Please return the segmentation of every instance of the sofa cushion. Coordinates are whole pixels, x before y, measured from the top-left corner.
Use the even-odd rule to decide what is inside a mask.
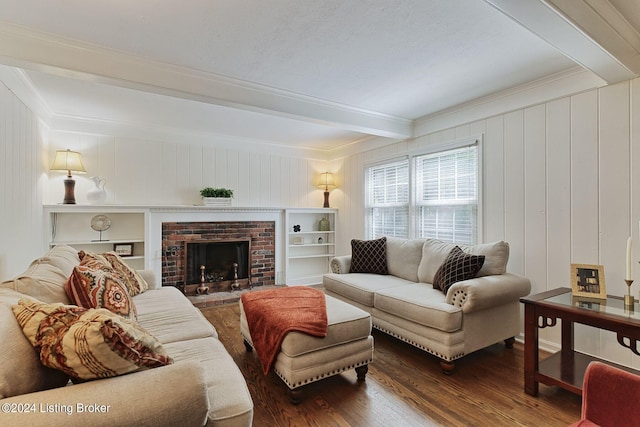
[[[0,339],[1,344],[0,351],[0,359],[2,363],[0,367],[0,399],[63,386],[67,384],[69,378],[64,373],[44,366],[40,362],[38,353],[25,336],[12,311],[12,306],[25,296],[9,289],[0,289]]]
[[[404,239],[392,237],[387,237],[386,249],[387,263],[389,274],[409,280],[414,282],[418,282],[418,269],[422,256],[424,239]]]
[[[165,346],[167,350],[172,356],[177,364],[193,361],[200,363],[204,369],[205,382],[208,389],[210,407],[207,425],[234,426],[250,425],[253,417],[253,402],[245,380],[240,370],[233,359],[219,340],[210,337],[170,343]]]
[[[418,324],[437,329],[446,332],[453,332],[462,328],[463,314],[461,309],[445,302],[445,296],[441,291],[423,283],[411,283],[407,285],[376,291],[374,304],[376,309],[380,310]]]
[[[390,275],[375,275],[363,273],[337,274],[333,273],[328,273],[323,276],[323,282],[325,289],[368,307],[373,307],[374,303],[374,294],[380,290],[404,285],[414,283],[405,279]]]
[[[65,290],[71,301],[75,304],[85,308],[104,308],[126,318],[136,319],[136,308],[132,298],[120,277],[110,266],[96,260],[89,260],[85,257],[81,264],[75,267],[65,285]]]
[[[453,248],[458,245],[465,252],[472,255],[484,255],[485,259],[484,263],[477,275],[478,277],[503,274],[506,272],[506,267],[509,256],[509,246],[507,242],[503,241],[474,245],[467,245],[444,242],[436,239],[428,239],[424,242],[422,258],[418,270],[418,277],[420,282],[427,283],[433,283],[433,279],[437,270]]]
[[[351,239],[352,252],[352,256],[350,269],[350,273],[359,273],[388,274],[386,251],[386,237],[373,240],[364,240]]]
[[[441,290],[446,295],[450,287],[455,283],[474,278],[483,265],[485,258],[483,255],[472,255],[465,253],[457,246],[455,246],[435,274],[433,282],[433,288]]]
[[[42,257],[35,260],[31,263],[27,270],[14,278],[3,282],[0,287],[12,289],[15,291],[34,298],[40,301],[50,303],[61,302],[66,304],[70,303],[64,288],[64,286],[74,266],[79,265],[79,259],[75,250],[69,246],[63,245],[58,245],[53,248]]]
[[[81,307],[59,304],[48,304],[22,299],[12,309],[25,335],[31,343],[40,353],[40,361],[46,366],[61,370],[77,381],[111,377],[149,368],[162,366],[172,363],[171,359],[158,341],[133,321],[118,316],[105,309],[86,309]]]
[[[217,331],[206,319],[200,310],[194,307],[192,303],[176,288],[172,286],[165,286],[158,289],[139,294],[134,297],[138,315],[138,323],[159,340],[163,344],[200,338],[211,337],[217,338]]]

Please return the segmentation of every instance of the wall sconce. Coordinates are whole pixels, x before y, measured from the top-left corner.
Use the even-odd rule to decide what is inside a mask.
[[[75,195],[74,196],[75,181],[72,177],[71,173],[72,171],[78,174],[84,174],[86,171],[82,163],[81,157],[80,153],[68,149],[66,150],[57,150],[55,158],[50,170],[60,172],[66,172],[68,177],[64,180],[65,194],[63,204],[76,204]]]
[[[324,189],[324,203],[323,208],[329,208],[329,190],[336,188],[334,181],[333,174],[328,172],[320,174],[320,178],[318,183],[318,187]]]

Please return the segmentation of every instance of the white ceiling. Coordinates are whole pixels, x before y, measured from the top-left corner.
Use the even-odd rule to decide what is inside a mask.
[[[135,126],[206,135],[225,136],[286,146],[293,145],[328,150],[380,136],[393,140],[411,137],[413,120],[488,95],[555,74],[581,65],[610,83],[638,75],[640,8],[637,0],[353,0],[192,0],[180,3],[169,0],[150,0],[95,2],[86,1],[0,0],[0,62],[25,70],[19,74],[39,94],[54,130],[98,129],[105,126]],[[598,16],[597,22],[584,18],[585,11]]]

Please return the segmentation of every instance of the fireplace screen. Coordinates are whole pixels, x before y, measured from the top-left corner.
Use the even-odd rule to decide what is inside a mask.
[[[206,282],[220,282],[233,281],[239,279],[247,279],[249,275],[250,249],[250,239],[234,240],[196,241],[186,243],[185,284],[200,284],[203,272]]]

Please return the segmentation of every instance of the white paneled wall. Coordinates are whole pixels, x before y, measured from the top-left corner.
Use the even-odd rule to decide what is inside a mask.
[[[624,281],[626,240],[629,235],[634,239],[634,260],[640,260],[640,237],[638,227],[640,213],[640,78],[636,80],[585,92],[454,127],[390,146],[350,156],[339,161],[343,184],[339,200],[341,229],[350,231],[337,246],[340,254],[350,253],[349,239],[364,237],[362,200],[364,167],[369,163],[404,155],[427,146],[472,135],[483,135],[483,228],[485,241],[504,239],[510,243],[511,252],[508,270],[532,279],[532,294],[559,287],[570,287],[570,263],[604,264],[608,294],[621,296],[627,291]],[[614,334],[577,325],[576,348],[627,365],[640,367],[640,358],[618,344]],[[558,327],[541,331],[541,337],[550,346],[559,345]],[[634,261],[634,294],[637,299],[640,289],[640,265]]]
[[[50,156],[57,149],[69,148],[80,151],[88,174],[76,176],[76,199],[78,203],[86,203],[86,194],[93,184],[88,177],[96,175],[106,179],[107,204],[159,205],[185,205],[200,204],[199,190],[205,186],[230,188],[234,190],[234,206],[246,207],[321,207],[323,202],[322,191],[314,185],[319,176],[327,167],[326,161],[289,157],[254,151],[240,147],[236,150],[195,144],[135,140],[119,137],[111,137],[59,132],[50,132]],[[49,179],[46,203],[58,203],[64,198],[63,175],[51,172]]]
[[[43,126],[39,125],[37,117],[0,81],[0,233],[2,237],[0,245],[0,280],[5,280],[25,270],[33,256],[41,251],[43,238],[42,215],[42,183],[45,177],[43,173]]]

